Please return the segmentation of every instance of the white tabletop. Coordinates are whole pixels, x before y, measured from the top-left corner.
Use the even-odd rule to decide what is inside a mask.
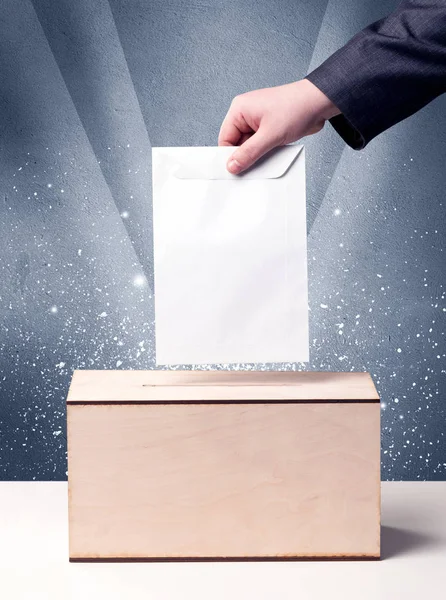
[[[362,600],[440,598],[444,593],[444,578],[446,567],[446,482],[387,482],[382,484],[382,560],[378,562],[352,561],[276,562],[102,563],[68,563],[67,503],[67,484],[63,482],[1,482],[0,487],[0,597],[9,600],[91,600],[172,600],[233,600],[237,599],[274,600]]]

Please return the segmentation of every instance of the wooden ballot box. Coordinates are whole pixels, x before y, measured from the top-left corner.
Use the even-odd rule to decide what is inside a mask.
[[[199,559],[380,558],[380,402],[369,373],[299,372],[153,371],[75,371],[67,400],[69,507],[69,560],[164,559]]]

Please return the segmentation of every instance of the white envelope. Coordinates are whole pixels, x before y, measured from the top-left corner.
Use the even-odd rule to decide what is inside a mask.
[[[226,162],[234,149],[230,147],[167,147],[153,148],[153,207],[155,295],[156,361],[158,365],[252,363],[309,361],[306,235],[305,158],[303,146],[289,145],[276,150],[244,174],[235,177],[226,170]]]

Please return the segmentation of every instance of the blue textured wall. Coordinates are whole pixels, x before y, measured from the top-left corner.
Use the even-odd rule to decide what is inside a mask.
[[[154,368],[150,145],[215,145],[222,120],[233,96],[249,89],[285,83],[300,78],[365,25],[389,12],[397,2],[389,0],[225,0],[190,1],[182,0],[75,0],[2,0],[0,36],[0,479],[65,479],[66,471],[65,397],[73,368]],[[360,154],[347,148],[330,128],[307,141],[311,361],[307,368],[318,370],[369,370],[383,399],[383,479],[446,479],[446,382],[445,215],[446,193],[446,100],[443,96],[414,117],[381,136]],[[239,368],[297,368],[301,365],[243,365]]]

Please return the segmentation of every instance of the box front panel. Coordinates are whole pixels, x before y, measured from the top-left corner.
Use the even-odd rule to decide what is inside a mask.
[[[70,558],[231,557],[344,556],[379,556],[380,451],[379,404],[302,404],[147,405],[68,405]]]

